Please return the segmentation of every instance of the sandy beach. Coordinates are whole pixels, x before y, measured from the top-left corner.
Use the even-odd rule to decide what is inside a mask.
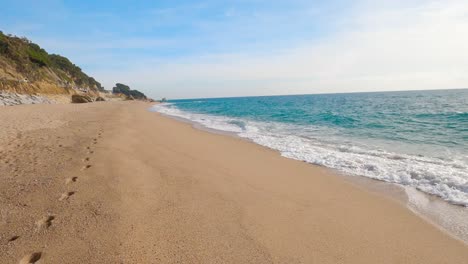
[[[140,102],[106,102],[79,105],[65,104],[0,107],[0,263],[468,263],[468,246],[444,233],[436,227],[417,216],[397,202],[364,189],[341,178],[328,169],[281,157],[279,153],[235,137],[210,133],[147,110],[152,104]]]

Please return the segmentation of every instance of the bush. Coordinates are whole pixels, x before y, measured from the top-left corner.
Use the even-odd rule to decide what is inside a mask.
[[[8,51],[8,43],[5,41],[1,39],[0,40],[0,54],[6,54]]]
[[[130,87],[126,85],[119,83],[117,83],[115,88],[114,86],[112,92],[115,93],[121,93],[127,95],[129,95],[130,91]]]
[[[104,87],[97,81],[92,77],[88,77],[88,82],[91,86],[94,85],[96,86],[99,91],[104,91]]]
[[[54,54],[50,54],[49,57],[51,62],[51,66],[55,67],[56,68],[69,73],[70,75],[77,76],[81,73],[81,69],[71,62],[70,61],[69,59],[59,55]]]
[[[6,54],[8,51],[8,45],[7,40],[4,34],[0,31],[0,54]]]
[[[31,62],[35,63],[42,67],[42,66],[46,66],[48,65],[48,61],[46,57],[39,53],[32,51],[28,51],[28,55]]]
[[[48,66],[50,63],[49,57],[46,51],[41,48],[36,44],[32,43],[31,42],[28,46],[27,53],[29,58],[32,62],[37,64],[40,66]]]

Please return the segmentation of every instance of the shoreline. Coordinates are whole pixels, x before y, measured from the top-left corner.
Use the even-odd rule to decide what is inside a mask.
[[[402,186],[397,184],[355,175],[349,175],[336,171],[335,173],[346,181],[350,182],[355,185],[369,191],[395,201],[405,208],[425,221],[431,224],[446,234],[460,241],[468,246],[468,225],[465,220],[468,219],[468,209],[462,206],[451,204],[437,196],[425,193],[408,186]]]
[[[468,247],[435,227],[396,202],[348,182],[328,169],[281,157],[277,152],[235,137],[210,133],[147,110],[150,104],[139,102],[104,102],[99,104],[65,105],[29,105],[0,109],[0,118],[4,120],[0,134],[0,174],[4,183],[0,187],[0,204],[3,209],[0,225],[0,259],[7,263],[16,263],[27,254],[40,253],[41,261],[48,263],[175,263],[462,263],[468,260]]]
[[[450,236],[468,245],[468,224],[465,220],[468,219],[468,212],[467,208],[459,205],[450,204],[439,197],[419,191],[411,187],[358,175],[353,175],[320,165],[305,162],[312,166],[316,166],[330,170],[330,172],[359,187],[397,202],[419,217],[433,225]],[[154,105],[147,109],[149,111],[190,125],[196,129],[210,133],[234,137],[267,149],[272,151],[284,158],[294,160],[294,159],[282,156],[280,151],[256,143],[249,138],[241,137],[236,133],[207,127],[202,124],[183,117],[174,116],[156,111],[151,109],[156,105]]]

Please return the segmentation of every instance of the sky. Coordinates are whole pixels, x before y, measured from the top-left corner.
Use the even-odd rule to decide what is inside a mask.
[[[0,29],[5,33],[27,37],[51,53],[56,53],[67,57],[110,90],[116,82],[128,84],[154,98],[189,98],[348,92],[464,88],[468,87],[468,0],[331,0],[327,1],[301,0],[276,1],[270,0],[133,1],[55,0],[1,0]]]

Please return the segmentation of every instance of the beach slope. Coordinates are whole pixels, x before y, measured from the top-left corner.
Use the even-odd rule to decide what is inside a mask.
[[[281,157],[278,153],[234,137],[209,133],[149,111],[150,104],[139,102],[106,102],[80,105],[32,105],[0,108],[0,263],[38,262],[45,263],[468,263],[468,247],[415,215],[397,202],[362,189],[344,180],[327,169]]]

